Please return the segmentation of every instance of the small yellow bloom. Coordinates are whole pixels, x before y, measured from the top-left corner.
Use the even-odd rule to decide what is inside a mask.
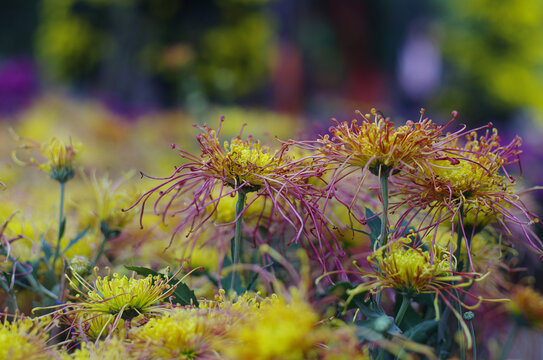
[[[49,173],[51,177],[61,183],[64,183],[71,179],[74,175],[73,163],[76,157],[80,152],[82,147],[80,143],[76,143],[74,144],[70,138],[68,143],[66,143],[54,137],[47,142],[48,143],[41,144],[31,141],[33,143],[21,145],[23,149],[38,149],[45,158],[45,161],[40,162],[34,158],[30,158],[28,162],[19,161],[14,151],[13,157],[16,162],[22,165],[33,165],[37,166],[42,170]]]
[[[21,360],[27,360],[31,359],[42,360],[52,359],[52,350],[49,349],[46,343],[48,339],[48,327],[51,323],[49,318],[33,319],[24,317],[14,319],[8,322],[5,318],[0,324],[0,359]]]
[[[151,276],[141,279],[130,278],[114,273],[112,277],[106,276],[102,278],[98,276],[92,285],[88,283],[78,274],[73,272],[74,279],[70,279],[70,285],[77,293],[81,301],[72,305],[75,311],[82,311],[86,313],[107,314],[111,314],[123,319],[131,319],[143,314],[159,313],[164,310],[159,305],[160,301],[164,300],[175,291],[175,286],[170,285],[167,279],[157,276]],[[86,289],[86,293],[82,292],[79,288],[79,285]]]

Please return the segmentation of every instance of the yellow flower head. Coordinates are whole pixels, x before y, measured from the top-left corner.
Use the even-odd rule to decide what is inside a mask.
[[[25,360],[29,359],[44,360],[52,358],[52,350],[48,348],[47,344],[49,327],[52,324],[49,318],[30,319],[25,317],[17,318],[10,321],[6,319],[0,323],[0,359]]]
[[[53,137],[47,143],[41,144],[31,141],[31,144],[22,145],[22,148],[27,149],[39,149],[46,161],[39,162],[34,158],[30,158],[29,162],[23,162],[18,159],[14,152],[13,157],[16,162],[23,165],[37,165],[40,169],[49,173],[51,177],[61,183],[64,183],[71,179],[74,175],[73,163],[76,157],[80,152],[82,147],[80,143],[73,144],[70,137],[68,144],[54,137]]]
[[[274,297],[251,316],[246,317],[242,322],[233,328],[230,333],[233,344],[226,347],[224,351],[228,358],[242,360],[303,359],[316,343],[318,339],[318,335],[315,329],[318,316],[310,305],[302,299],[300,293],[292,292],[292,300],[288,301],[282,297]]]
[[[165,299],[175,291],[175,287],[168,283],[169,280],[159,276],[151,276],[141,279],[130,278],[114,273],[112,277],[108,276],[102,277],[98,276],[93,285],[89,284],[77,273],[73,272],[74,278],[70,280],[70,286],[78,292],[79,303],[73,304],[76,311],[82,311],[86,313],[111,314],[126,320],[144,314],[160,313],[164,309],[159,306],[157,306],[159,302]],[[86,294],[79,289],[79,285],[86,289]]]
[[[408,294],[417,294],[423,292],[432,292],[436,286],[439,287],[441,282],[449,282],[455,280],[450,270],[456,268],[455,259],[446,251],[440,247],[435,247],[432,260],[429,252],[422,249],[422,246],[414,247],[409,245],[409,240],[405,239],[401,239],[377,250],[368,257],[368,262],[380,270],[376,274],[380,281],[382,287],[389,287]]]
[[[85,342],[81,343],[81,347],[70,354],[63,354],[62,360],[86,360],[90,359],[99,360],[117,360],[138,359],[142,358],[136,355],[132,355],[129,350],[129,346],[119,338],[113,336],[113,338],[103,341],[95,343],[87,343]]]
[[[499,144],[499,137],[495,128],[492,134],[478,137],[476,131],[466,135],[467,141],[464,146],[459,146],[456,140],[451,143],[450,147],[455,154],[446,159],[429,161],[431,166],[425,169],[424,173],[425,181],[421,182],[423,188],[419,196],[439,202],[451,207],[461,204],[468,206],[472,205],[482,211],[488,212],[493,209],[487,205],[489,197],[497,202],[501,197],[514,195],[511,189],[512,179],[500,174],[500,170],[505,165],[517,160],[508,158],[519,155],[520,137],[514,144],[514,148],[509,150]]]
[[[336,121],[336,126],[329,128],[333,138],[327,135],[318,140],[322,145],[321,151],[331,162],[346,163],[352,166],[363,168],[368,165],[371,172],[378,175],[380,167],[387,174],[393,169],[406,168],[411,169],[423,167],[426,160],[435,156],[437,152],[436,143],[440,140],[442,129],[435,124],[429,119],[422,119],[425,110],[421,110],[421,118],[419,122],[407,121],[405,125],[396,128],[391,120],[382,116],[372,109],[373,121],[370,114],[363,115],[361,124],[355,118],[350,124],[346,122],[340,123]]]
[[[244,189],[247,192],[255,191],[261,188],[264,184],[267,177],[274,177],[291,159],[280,152],[270,153],[270,149],[266,146],[262,146],[259,141],[249,136],[246,140],[242,140],[241,137],[233,138],[230,142],[225,141],[222,149],[216,131],[204,126],[203,128],[204,132],[197,137],[202,150],[202,159],[206,166],[207,170],[213,175],[223,178],[227,184],[234,188],[238,188],[240,185],[245,184]]]
[[[123,184],[122,181],[113,182],[107,175],[98,178],[94,172],[91,176],[90,183],[92,187],[93,203],[94,206],[83,215],[82,221],[85,226],[90,225],[94,228],[101,231],[103,235],[109,238],[116,237],[126,226],[131,221],[134,216],[133,212],[122,211],[122,209],[128,207],[137,195],[137,191],[136,187]]]
[[[212,349],[212,345],[220,340],[227,328],[225,316],[215,316],[211,313],[192,308],[175,308],[161,317],[151,319],[144,326],[133,329],[129,336],[136,349],[150,358],[163,359],[191,359],[202,358],[217,351]]]
[[[511,290],[511,301],[504,304],[511,315],[512,315],[522,324],[536,329],[543,330],[543,294],[528,286],[518,285]]]

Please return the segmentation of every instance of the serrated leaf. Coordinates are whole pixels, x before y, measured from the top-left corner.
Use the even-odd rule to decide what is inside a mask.
[[[193,290],[192,290],[185,284],[181,282],[175,278],[171,278],[170,282],[177,284],[177,287],[173,294],[175,298],[171,301],[175,304],[186,305],[194,305],[198,308],[198,301]],[[125,268],[131,271],[135,272],[139,275],[146,277],[150,275],[153,276],[159,276],[165,279],[165,275],[157,272],[151,269],[145,267],[135,266],[130,266],[124,265]]]

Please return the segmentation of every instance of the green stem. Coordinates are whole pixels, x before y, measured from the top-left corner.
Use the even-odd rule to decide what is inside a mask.
[[[238,194],[236,206],[236,214],[235,233],[234,238],[233,261],[233,265],[235,266],[239,263],[241,255],[241,248],[242,226],[242,217],[241,213],[245,206],[245,202],[246,194],[242,189],[238,190]],[[230,288],[232,292],[235,290],[235,281],[237,276],[237,272],[235,269],[232,274],[231,286]]]
[[[505,360],[510,350],[517,333],[518,329],[518,324],[515,322],[508,336],[505,344],[501,352],[500,360]]]
[[[14,289],[10,290],[8,285],[7,282],[1,281],[0,279],[0,285],[4,290],[7,295],[6,299],[8,314],[16,314],[18,310],[18,306]]]
[[[379,173],[379,178],[380,182],[382,199],[383,205],[383,210],[381,222],[381,230],[378,243],[378,248],[387,244],[387,240],[388,234],[387,235],[388,213],[388,170],[384,170],[382,166]]]
[[[474,329],[472,320],[469,320],[469,323],[470,329],[473,345],[473,360],[477,360],[477,354],[475,336]]]
[[[52,266],[52,271],[55,271],[55,268],[56,262],[60,254],[60,243],[63,233],[63,214],[64,200],[65,188],[65,184],[64,182],[60,182],[60,193],[59,216],[59,227],[56,247],[53,259]]]
[[[464,266],[464,262],[461,258],[461,251],[463,236],[463,232],[461,228],[461,224],[463,224],[463,205],[461,205],[459,209],[458,216],[457,238],[457,248],[455,252],[455,257],[457,262],[456,266],[456,270],[460,272],[463,271]]]
[[[98,262],[104,251],[105,245],[108,239],[108,236],[104,234],[104,235],[99,248],[96,256],[93,262],[92,263],[91,268],[94,268]]]
[[[402,321],[407,309],[408,309],[409,304],[409,300],[408,296],[404,295],[402,295],[402,302],[399,310],[396,316],[395,321],[396,325],[399,326]]]

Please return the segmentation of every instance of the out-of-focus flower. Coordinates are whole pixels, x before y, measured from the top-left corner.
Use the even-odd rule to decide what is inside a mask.
[[[517,285],[513,287],[511,294],[511,301],[505,304],[507,310],[520,324],[526,326],[541,330],[543,330],[543,295],[529,286]]]
[[[179,166],[171,176],[164,178],[154,178],[162,183],[143,194],[132,207],[142,203],[141,217],[147,202],[154,194],[158,195],[154,205],[154,211],[165,219],[169,215],[182,216],[182,220],[176,227],[172,236],[184,229],[188,229],[188,234],[195,232],[216,213],[221,199],[236,193],[256,193],[245,205],[240,215],[246,213],[252,204],[262,197],[271,202],[271,216],[276,217],[296,231],[289,244],[297,241],[304,235],[309,238],[317,238],[316,244],[310,241],[309,246],[325,268],[327,259],[337,262],[338,255],[342,255],[343,251],[330,231],[327,227],[327,220],[316,201],[324,195],[322,191],[308,181],[320,177],[326,170],[321,162],[308,157],[300,159],[295,159],[289,155],[287,143],[272,153],[268,147],[263,146],[256,140],[251,137],[244,141],[239,136],[221,146],[218,137],[219,128],[217,132],[205,125],[197,139],[200,144],[201,155],[197,157],[173,145],[183,159],[187,162]],[[258,227],[261,221],[269,222],[270,218],[260,215],[254,227]],[[166,203],[162,210],[158,207],[164,199]]]
[[[256,316],[246,318],[241,326],[236,326],[230,334],[234,343],[230,346],[226,347],[224,351],[228,358],[241,360],[250,359],[261,360],[284,359],[302,359],[312,348],[318,340],[318,333],[314,331],[318,316],[311,306],[301,298],[299,293],[294,292],[291,301],[287,302],[283,297],[272,298],[271,302],[261,307]]]
[[[40,144],[30,139],[28,144],[23,144],[20,148],[27,149],[38,149],[45,158],[45,161],[39,161],[34,158],[30,158],[30,160],[25,162],[18,159],[15,152],[13,153],[13,157],[16,162],[22,165],[33,165],[37,166],[42,170],[49,173],[52,178],[60,183],[64,183],[71,179],[74,175],[73,163],[76,157],[81,150],[82,147],[80,143],[73,144],[70,137],[68,144],[54,137],[53,137],[46,143]]]
[[[159,318],[150,319],[144,326],[132,330],[129,336],[136,349],[150,358],[171,359],[219,358],[218,351],[222,349],[213,346],[220,343],[228,328],[232,326],[235,321],[226,317],[226,313],[222,314],[217,312],[200,311],[192,308],[177,308]]]
[[[94,172],[91,176],[90,183],[92,187],[92,191],[94,206],[86,214],[82,214],[82,221],[85,226],[89,225],[96,230],[100,232],[109,239],[118,236],[128,223],[132,220],[134,213],[121,211],[130,204],[137,196],[136,187],[132,186],[123,186],[122,181],[113,182],[108,176],[103,176],[98,178]],[[128,179],[129,175],[125,178]]]
[[[101,360],[123,360],[132,359],[130,360],[144,359],[136,353],[130,353],[130,345],[126,343],[117,337],[113,337],[104,341],[94,343],[86,342],[81,343],[81,347],[77,349],[72,353],[68,353],[62,354],[62,360],[86,360],[90,359]]]
[[[6,319],[0,323],[0,359],[26,360],[28,359],[45,360],[53,358],[53,350],[47,346],[48,337],[48,332],[53,324],[50,318],[42,318],[32,319],[25,317],[20,317],[9,321]]]

